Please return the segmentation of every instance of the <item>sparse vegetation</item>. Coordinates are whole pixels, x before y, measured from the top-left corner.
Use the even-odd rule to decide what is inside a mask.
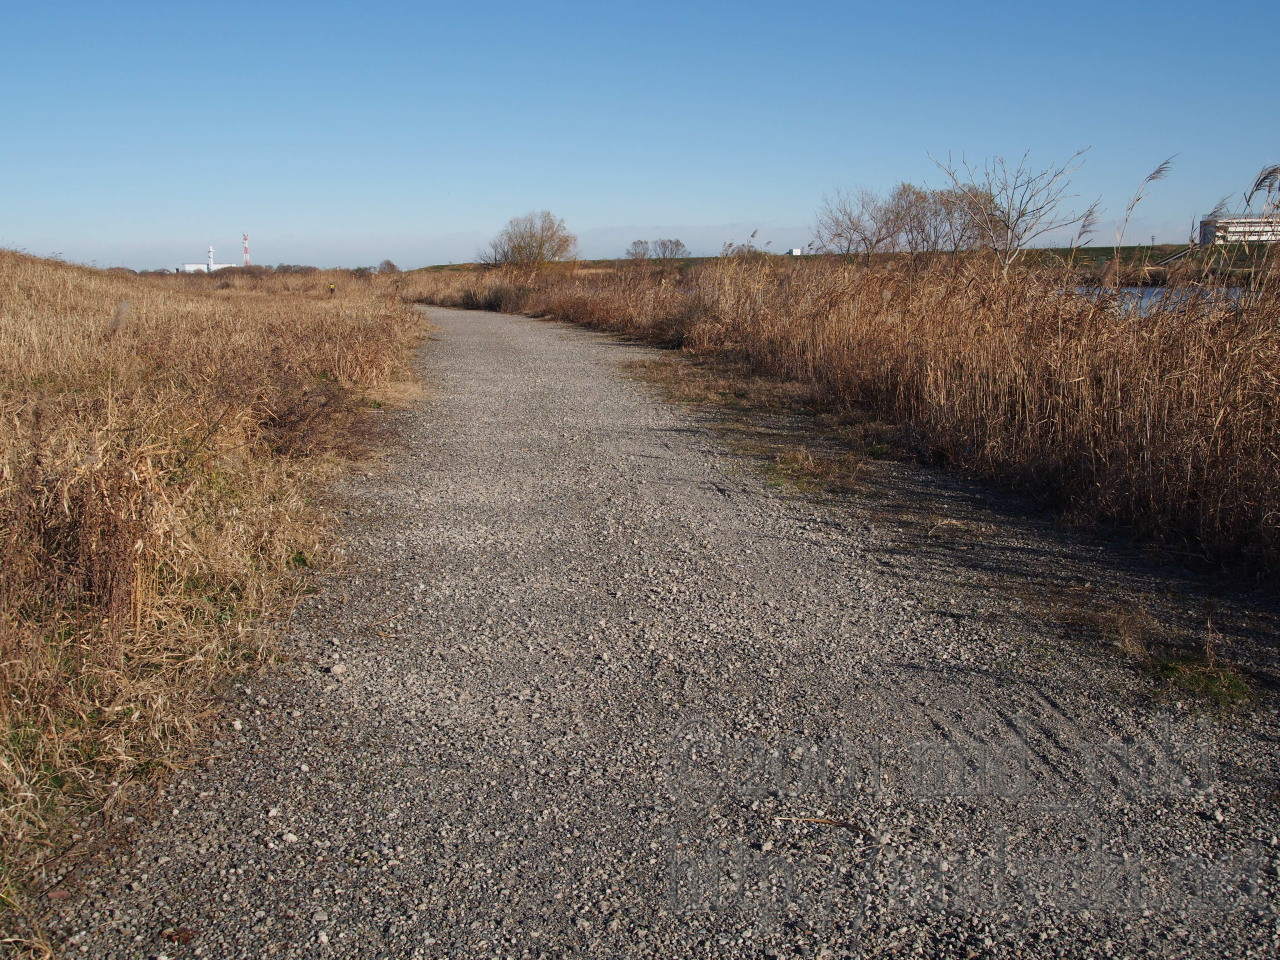
[[[1196,656],[1179,656],[1159,659],[1152,663],[1153,673],[1181,693],[1207,700],[1222,708],[1235,708],[1247,703],[1254,698],[1254,692],[1242,675],[1239,669],[1232,665]]]
[[[395,278],[360,281],[348,273],[238,271],[210,275],[144,276],[93,270],[0,250],[0,892],[0,920],[9,936],[22,938],[19,890],[39,886],[41,859],[84,827],[87,818],[176,761],[200,728],[211,694],[227,675],[254,668],[270,655],[264,616],[289,597],[296,573],[323,555],[323,517],[311,500],[315,479],[326,472],[331,452],[352,450],[359,395],[400,372],[418,321],[390,290]]]
[[[977,245],[978,235],[968,211],[974,200],[959,190],[935,190],[901,182],[886,197],[864,187],[855,191],[840,190],[823,198],[814,226],[814,248],[820,252],[862,257],[869,264],[878,254],[891,253],[905,254],[910,262],[922,255],[969,250]]]

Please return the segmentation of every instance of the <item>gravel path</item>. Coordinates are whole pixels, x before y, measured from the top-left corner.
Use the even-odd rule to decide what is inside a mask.
[[[432,309],[438,333],[422,359],[429,400],[400,418],[404,442],[385,470],[347,479],[336,492],[347,513],[347,569],[327,575],[296,616],[281,675],[239,688],[227,707],[218,761],[178,776],[129,849],[67,881],[78,894],[61,905],[66,954],[99,957],[306,957],[1275,956],[1278,951],[1277,719],[1269,705],[1225,721],[1145,696],[1147,682],[1115,658],[1079,649],[1035,614],[1034,597],[998,588],[963,536],[940,548],[879,510],[811,498],[774,486],[724,445],[703,414],[666,403],[624,371],[652,351],[565,326],[513,317]],[[1005,572],[1048,566],[1071,580],[1082,552],[1035,517],[1008,521],[997,540]],[[890,467],[881,480],[962,514],[950,526],[983,528],[968,488]]]

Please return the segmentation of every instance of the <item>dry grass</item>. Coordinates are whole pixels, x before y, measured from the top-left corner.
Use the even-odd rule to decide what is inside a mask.
[[[1234,302],[1198,276],[1183,278],[1177,297],[1140,312],[1105,290],[1081,291],[1069,271],[1020,271],[1005,278],[982,258],[941,258],[919,269],[890,265],[869,268],[841,261],[726,257],[678,273],[623,266],[611,273],[473,271],[406,274],[401,289],[414,300],[553,316],[735,360],[762,374],[811,385],[832,408],[856,406],[901,426],[928,457],[980,472],[1017,478],[1080,516],[1131,526],[1144,535],[1203,555],[1241,559],[1265,571],[1280,557],[1280,301],[1273,275],[1264,270],[1251,296]]]
[[[321,553],[322,517],[309,498],[334,449],[345,449],[364,391],[396,378],[418,322],[385,284],[340,276],[335,296],[326,295],[330,277],[140,277],[92,270],[0,250],[0,896],[9,906],[2,919],[11,943],[36,936],[22,918],[23,893],[40,890],[42,864],[100,811],[179,757],[198,732],[212,693],[227,675],[260,665],[269,652],[262,617],[288,597],[292,572]]]

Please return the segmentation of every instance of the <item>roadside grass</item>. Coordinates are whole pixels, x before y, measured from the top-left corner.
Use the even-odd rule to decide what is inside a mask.
[[[918,268],[896,263],[870,267],[829,258],[724,257],[659,271],[627,263],[579,274],[562,264],[551,270],[480,270],[406,275],[400,289],[409,300],[465,307],[487,307],[576,322],[736,364],[753,375],[807,388],[825,412],[862,411],[867,421],[896,424],[907,445],[928,462],[1010,480],[1079,518],[1124,526],[1144,539],[1273,579],[1280,568],[1280,513],[1274,507],[1280,479],[1280,292],[1275,262],[1259,264],[1248,290],[1232,292],[1202,274],[1186,273],[1170,295],[1142,306],[1102,283],[1083,289],[1069,267],[1019,269],[1006,277],[977,256],[936,259]],[[883,443],[877,452],[892,457],[893,444]]]
[[[665,397],[714,414],[709,424],[737,453],[748,458],[771,485],[793,490],[802,495],[832,494],[855,497],[877,517],[908,530],[923,550],[929,541],[971,552],[995,532],[986,521],[968,516],[961,518],[899,502],[885,503],[870,492],[867,481],[877,477],[881,460],[918,461],[923,451],[912,449],[897,426],[869,420],[854,410],[839,414],[826,409],[810,386],[754,374],[748,366],[721,358],[677,352],[628,365],[633,377],[660,390]],[[1230,711],[1246,708],[1256,701],[1259,691],[1245,669],[1225,658],[1219,649],[1224,639],[1207,620],[1203,630],[1166,627],[1141,601],[1120,599],[1101,587],[1055,584],[1053,571],[1024,571],[1034,584],[1003,582],[992,573],[991,585],[1011,589],[1039,617],[1065,628],[1079,643],[1113,653],[1149,682],[1156,699],[1180,698]],[[1010,663],[996,664],[1005,674],[1012,670]],[[1271,624],[1253,624],[1255,630],[1267,631]]]
[[[43,892],[58,881],[68,849],[91,841],[106,815],[175,767],[208,726],[211,700],[229,676],[259,670],[271,662],[271,616],[287,609],[308,569],[325,560],[326,517],[316,501],[319,482],[378,441],[368,402],[408,378],[406,358],[421,332],[421,319],[383,286],[341,275],[330,297],[326,277],[136,277],[0,250],[0,943],[40,954]]]
[[[1223,639],[1210,620],[1194,634],[1188,631],[1161,631],[1158,624],[1145,610],[1138,608],[1118,612],[1114,620],[1134,638],[1126,645],[1121,645],[1124,652],[1154,678],[1163,683],[1167,693],[1209,702],[1227,711],[1248,706],[1258,698],[1258,690],[1243,669],[1223,656],[1219,648]]]

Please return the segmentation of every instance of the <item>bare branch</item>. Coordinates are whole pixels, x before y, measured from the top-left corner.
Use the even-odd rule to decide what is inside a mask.
[[[1025,153],[1015,167],[1000,156],[989,159],[979,168],[962,161],[958,165],[949,158],[946,163],[933,161],[950,180],[953,188],[964,200],[966,211],[982,244],[995,253],[1005,275],[1034,241],[1054,231],[1096,219],[1097,203],[1078,213],[1065,208],[1066,201],[1076,197],[1068,193],[1072,176],[1082,165],[1087,148],[1077,152],[1064,163],[1037,170],[1029,165],[1029,153]]]

